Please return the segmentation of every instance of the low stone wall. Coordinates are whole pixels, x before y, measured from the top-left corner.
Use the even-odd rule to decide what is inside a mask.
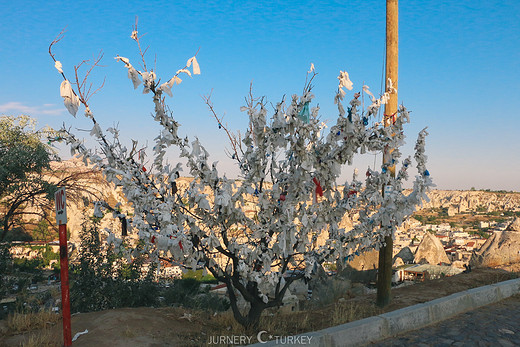
[[[325,347],[348,346],[360,346],[402,333],[421,328],[428,325],[436,323],[454,316],[504,299],[516,294],[520,293],[520,278],[518,278],[457,293],[441,298],[379,315],[314,332],[306,333],[293,337],[292,340],[286,339],[282,343],[274,341],[250,345],[256,347],[287,346],[305,346]],[[289,341],[298,341],[296,344],[286,343]]]

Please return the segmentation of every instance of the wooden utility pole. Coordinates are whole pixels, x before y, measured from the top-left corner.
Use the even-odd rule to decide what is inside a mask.
[[[398,0],[386,0],[386,76],[385,80],[386,90],[389,86],[388,81],[390,79],[396,92],[390,94],[389,102],[385,105],[384,116],[384,127],[391,125],[395,118],[397,112],[398,102],[397,96],[398,76]],[[393,237],[391,235],[384,237],[385,246],[380,249],[379,254],[377,292],[376,304],[381,307],[388,305],[391,299],[392,264],[393,252]],[[383,157],[383,165],[387,166],[390,173],[395,177],[395,165],[389,162],[390,158],[391,148],[386,148]]]

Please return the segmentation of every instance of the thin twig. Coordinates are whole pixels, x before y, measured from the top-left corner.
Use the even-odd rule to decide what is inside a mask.
[[[78,88],[78,97],[85,107],[89,109],[88,101],[92,95],[96,94],[100,90],[103,88],[106,78],[106,76],[103,80],[101,86],[91,93],[92,83],[89,86],[87,90],[86,85],[90,74],[94,68],[100,66],[99,62],[103,59],[103,54],[104,53],[100,52],[95,60],[93,64],[88,64],[89,60],[84,60],[78,65],[74,67],[76,84]],[[83,64],[90,65],[90,67],[85,74],[80,84],[79,80],[78,71]]]
[[[240,138],[237,139],[237,136],[229,131],[227,124],[223,124],[223,115],[220,119],[215,111],[210,99],[211,97],[211,93],[207,96],[201,96],[208,107],[212,115],[216,120],[220,128],[224,129],[228,137],[230,143],[233,148],[234,155],[234,159],[236,159],[239,163],[240,161],[238,153],[237,144],[238,143],[239,143]]]

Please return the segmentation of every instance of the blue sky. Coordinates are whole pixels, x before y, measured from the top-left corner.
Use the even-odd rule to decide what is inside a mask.
[[[310,64],[314,63],[319,74],[314,81],[315,102],[320,104],[322,120],[333,119],[338,115],[333,103],[339,70],[348,70],[356,92],[365,82],[375,93],[381,90],[385,33],[385,1],[284,1],[189,2],[177,1],[69,1],[1,1],[0,28],[3,34],[0,50],[2,77],[0,84],[0,114],[26,114],[36,117],[40,124],[58,127],[63,123],[75,129],[88,129],[92,126],[79,114],[76,120],[66,112],[59,94],[60,78],[47,52],[49,43],[66,26],[65,38],[55,47],[56,58],[62,62],[66,74],[72,78],[73,65],[104,52],[103,67],[96,69],[91,79],[95,84],[107,78],[103,89],[91,99],[91,108],[105,129],[117,123],[125,136],[152,142],[158,130],[151,120],[152,103],[150,97],[134,90],[123,66],[112,58],[119,54],[139,65],[136,44],[129,37],[137,14],[144,44],[150,46],[147,54],[148,64],[156,63],[158,75],[168,79],[200,48],[198,56],[202,74],[192,79],[186,77],[168,101],[182,127],[181,133],[200,137],[215,160],[220,160],[220,171],[235,172],[222,154],[227,140],[212,119],[201,97],[211,92],[215,108],[232,129],[244,129],[248,117],[239,111],[252,81],[255,96],[264,96],[274,104],[284,96],[301,93]],[[411,154],[417,133],[428,125],[430,134],[427,140],[428,166],[437,187],[443,189],[500,189],[520,191],[520,149],[518,132],[520,128],[520,2],[515,1],[400,1],[399,101],[413,112],[404,154]],[[362,169],[381,161],[381,155],[356,160],[355,165]]]

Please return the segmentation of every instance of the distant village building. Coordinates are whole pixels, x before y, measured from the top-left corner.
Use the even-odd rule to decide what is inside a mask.
[[[488,228],[490,227],[490,223],[488,222],[480,221],[479,223],[479,227],[482,228]]]
[[[397,270],[396,272],[400,281],[421,281],[451,276],[461,273],[464,270],[450,266],[439,265],[425,264],[417,264],[415,265]]]
[[[475,249],[476,243],[475,241],[469,241],[465,244],[466,250],[471,251]]]
[[[450,239],[447,235],[446,235],[439,234],[435,235],[441,242],[443,245],[447,245],[449,243]]]
[[[470,236],[469,233],[465,232],[457,231],[458,232],[453,232],[449,235],[453,238],[459,238],[463,239],[464,238],[468,238]]]

